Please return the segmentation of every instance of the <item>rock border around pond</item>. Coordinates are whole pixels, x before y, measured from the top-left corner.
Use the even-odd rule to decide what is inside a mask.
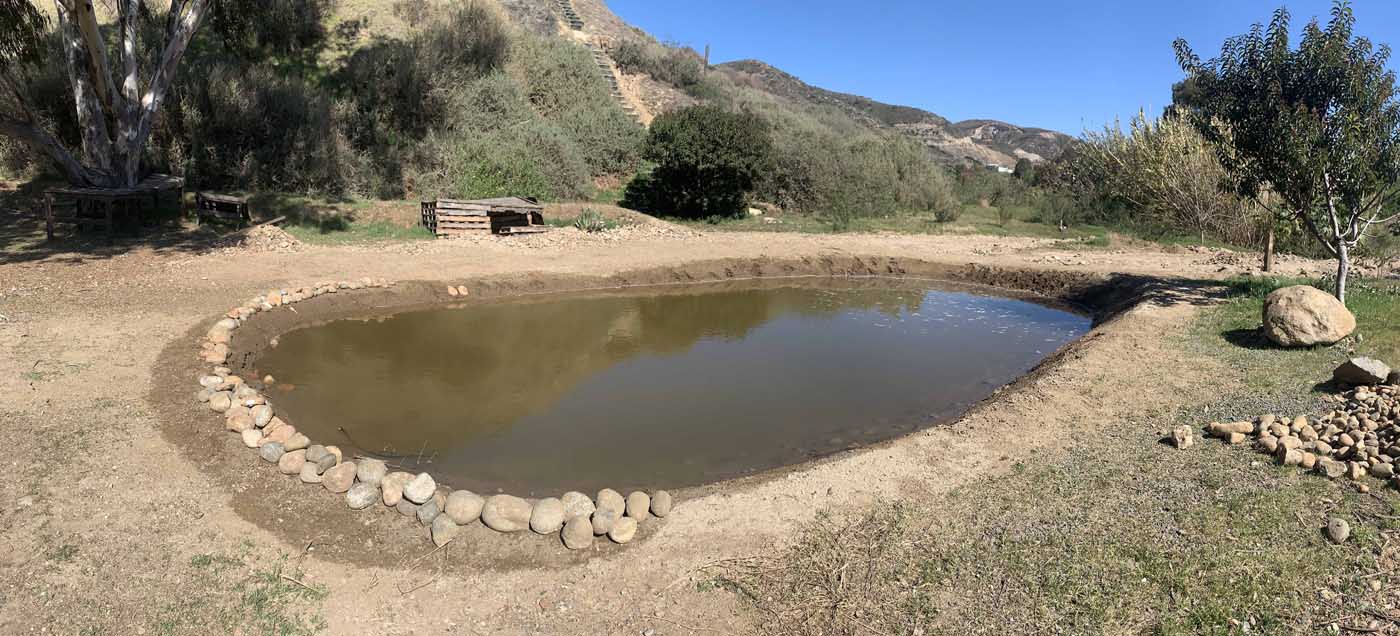
[[[353,281],[330,281],[293,289],[275,288],[233,308],[220,317],[200,341],[199,361],[216,366],[197,378],[196,401],[225,416],[225,429],[239,436],[242,445],[279,473],[343,497],[348,508],[355,511],[368,510],[378,504],[415,518],[427,528],[428,538],[440,548],[456,538],[464,526],[479,523],[500,533],[522,533],[553,536],[569,551],[591,548],[595,537],[605,536],[616,544],[632,542],[639,524],[651,517],[664,518],[672,512],[673,498],[667,491],[633,492],[624,497],[613,489],[603,489],[594,497],[574,491],[533,501],[501,493],[487,497],[437,483],[430,474],[392,471],[386,462],[372,458],[346,459],[336,446],[315,443],[278,415],[275,408],[262,393],[228,366],[234,332],[255,316],[324,295],[366,289],[386,289],[395,285],[391,281],[366,277]],[[448,298],[469,296],[467,286],[447,286]]]

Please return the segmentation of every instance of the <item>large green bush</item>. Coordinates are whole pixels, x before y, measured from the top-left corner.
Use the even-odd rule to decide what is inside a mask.
[[[642,156],[656,165],[649,175],[639,176],[630,183],[624,196],[623,205],[651,213],[690,218],[736,216],[743,213],[746,199],[763,171],[770,165],[772,150],[769,127],[762,119],[751,113],[736,113],[712,106],[697,106],[666,113],[653,120]]]

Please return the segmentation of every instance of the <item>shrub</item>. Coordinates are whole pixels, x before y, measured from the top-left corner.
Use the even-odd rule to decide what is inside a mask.
[[[578,146],[589,165],[593,176],[627,174],[636,170],[644,134],[641,126],[621,108],[598,73],[596,66],[586,51],[578,46],[555,40],[525,36],[516,47],[512,64],[522,77],[526,98],[538,114],[555,122]]]
[[[932,210],[935,220],[940,223],[949,223],[957,221],[961,217],[963,210],[963,206],[960,202],[955,204],[937,208]]]
[[[1089,133],[1073,152],[1059,162],[1057,179],[1074,195],[1085,203],[1090,219],[1103,223],[1121,225],[1155,234],[1182,234],[1204,239],[1213,238],[1241,245],[1259,245],[1267,227],[1268,213],[1259,206],[1234,194],[1214,146],[1188,123],[1174,116],[1149,121],[1141,111],[1131,122],[1127,132],[1116,125],[1106,126],[1102,131]]]
[[[574,221],[573,226],[582,231],[589,233],[594,233],[601,232],[610,228],[613,224],[606,219],[598,212],[591,208],[585,208]]]
[[[652,123],[643,153],[644,158],[656,165],[650,174],[637,177],[629,184],[623,204],[644,211],[697,219],[712,216],[736,216],[742,214],[745,201],[763,170],[770,164],[772,151],[769,128],[760,117],[747,113],[735,113],[711,106],[698,106],[678,110],[658,116]]]
[[[614,44],[609,54],[622,72],[632,74],[644,74],[659,82],[681,90],[695,98],[704,101],[721,100],[724,96],[724,91],[708,74],[704,59],[699,53],[690,48],[672,44],[659,44],[654,42],[624,39]]]

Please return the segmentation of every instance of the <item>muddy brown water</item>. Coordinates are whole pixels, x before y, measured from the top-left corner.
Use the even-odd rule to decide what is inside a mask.
[[[314,440],[336,443],[354,454],[379,456],[407,470],[427,470],[454,488],[544,497],[570,490],[679,488],[742,476],[885,440],[957,416],[1090,329],[1091,319],[1037,299],[1004,297],[984,288],[909,279],[815,279],[631,289],[496,300],[313,325],[283,334],[257,363],[258,371],[276,376],[271,395],[280,412]]]

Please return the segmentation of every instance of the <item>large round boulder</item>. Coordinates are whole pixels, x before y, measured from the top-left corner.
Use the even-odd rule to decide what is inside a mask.
[[[1265,336],[1274,343],[1286,347],[1300,347],[1321,344],[1332,344],[1351,334],[1357,325],[1352,313],[1332,295],[1311,286],[1300,285],[1278,289],[1266,297],[1263,310],[1263,328]]]

